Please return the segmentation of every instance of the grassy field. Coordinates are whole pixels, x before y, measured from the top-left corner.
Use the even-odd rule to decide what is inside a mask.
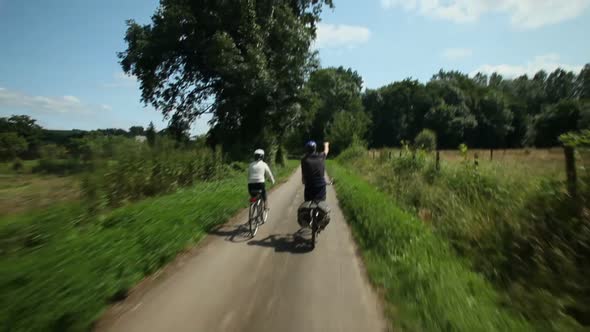
[[[333,163],[329,168],[332,175],[337,178],[336,187],[338,198],[347,218],[352,227],[354,236],[361,249],[372,282],[384,293],[388,305],[387,312],[396,330],[405,331],[524,331],[533,329],[524,320],[502,308],[499,296],[485,280],[465,267],[446,243],[435,236],[427,227],[414,217],[396,207],[388,196],[340,165]]]
[[[247,205],[245,173],[239,172],[228,175],[224,179],[200,183],[172,194],[148,199],[100,214],[89,214],[82,204],[59,204],[44,210],[0,218],[0,290],[3,295],[0,301],[0,325],[7,331],[86,331],[108,303],[124,298],[129,289],[147,275],[152,273],[175,257],[180,252],[200,241],[210,228],[223,222]],[[275,170],[277,179],[284,179],[291,174],[297,163],[289,162],[287,167]]]
[[[440,150],[440,158],[442,163],[448,162],[454,164],[467,160],[474,162],[476,157],[480,166],[498,170],[499,172],[512,171],[520,172],[527,176],[557,176],[561,178],[565,177],[565,162],[563,148],[538,149],[531,148],[529,149],[503,149],[495,150],[491,153],[486,149],[469,149],[464,156],[459,150]],[[400,149],[381,149],[369,151],[368,157],[374,159],[399,157]],[[590,167],[590,151],[586,150],[577,151],[577,161],[579,166]],[[432,152],[430,157],[434,158],[434,152]]]
[[[47,175],[24,174],[20,175],[14,174],[4,176],[0,176],[0,216],[47,208],[55,204],[76,201],[80,199],[80,188],[78,178],[73,176],[63,177]]]
[[[394,154],[389,159],[389,151],[383,151],[375,156],[359,147],[340,155],[340,162],[359,174],[401,208],[425,225],[447,243],[470,268],[485,277],[499,292],[503,305],[520,313],[537,329],[555,331],[586,331],[590,323],[588,319],[590,295],[586,276],[590,273],[590,264],[581,257],[590,257],[590,174],[584,164],[585,158],[583,154],[578,155],[578,197],[573,200],[566,189],[564,162],[558,153],[530,153],[515,151],[506,154],[506,160],[481,161],[476,167],[470,157],[464,158],[458,153],[448,153],[442,158],[440,170],[436,169],[433,155],[425,152]]]

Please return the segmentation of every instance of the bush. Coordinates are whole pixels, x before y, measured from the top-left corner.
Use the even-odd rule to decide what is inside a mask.
[[[46,159],[42,158],[34,168],[33,166],[33,173],[45,173],[59,175],[67,175],[81,172],[87,169],[88,165],[82,163],[76,159]]]
[[[107,164],[98,169],[84,181],[83,192],[85,200],[102,199],[107,201],[103,203],[93,203],[92,206],[99,206],[103,205],[115,207],[127,202],[174,191],[179,188],[189,186],[196,182],[216,180],[232,170],[229,166],[222,165],[221,151],[214,152],[209,149],[191,150],[157,148],[153,150],[146,148],[127,152],[125,156],[112,163]],[[165,140],[157,140],[159,144]]]
[[[367,152],[366,147],[361,144],[361,143],[357,141],[357,142],[342,152],[338,157],[338,161],[342,163],[344,163],[362,158],[368,157],[367,156]]]
[[[415,137],[414,142],[415,147],[421,149],[428,151],[433,151],[437,149],[437,141],[435,132],[429,129],[424,129]]]
[[[15,172],[19,172],[23,171],[24,167],[23,161],[19,158],[16,158],[13,163],[12,166],[12,170]]]

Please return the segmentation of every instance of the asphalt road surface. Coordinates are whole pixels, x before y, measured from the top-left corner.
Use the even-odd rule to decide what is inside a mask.
[[[127,299],[111,307],[95,327],[99,331],[147,332],[152,331],[275,331],[280,332],[323,331],[385,331],[387,325],[377,296],[366,279],[361,260],[358,256],[348,227],[338,206],[334,189],[328,186],[328,202],[332,210],[330,226],[319,235],[316,247],[313,251],[308,245],[309,233],[301,230],[296,221],[296,209],[303,200],[303,189],[299,170],[286,182],[269,195],[270,214],[267,223],[261,226],[253,239],[248,236],[247,211],[243,211],[227,224],[215,230],[196,248],[182,255],[160,273],[141,283]]]

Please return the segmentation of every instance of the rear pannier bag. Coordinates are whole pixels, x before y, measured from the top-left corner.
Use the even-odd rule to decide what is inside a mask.
[[[316,203],[312,201],[307,201],[302,203],[298,209],[298,222],[301,227],[309,227],[311,216],[310,210],[317,207],[319,212],[319,223],[322,228],[328,224],[330,220],[330,211],[329,207],[325,201],[323,201]]]

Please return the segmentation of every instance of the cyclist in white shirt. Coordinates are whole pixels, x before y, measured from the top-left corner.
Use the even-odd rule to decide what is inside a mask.
[[[248,174],[248,190],[251,196],[253,197],[260,193],[264,203],[266,211],[268,210],[266,190],[265,189],[265,181],[267,174],[273,184],[276,182],[271,171],[268,165],[263,161],[264,157],[264,151],[261,149],[257,149],[254,153],[255,161],[250,164]]]

